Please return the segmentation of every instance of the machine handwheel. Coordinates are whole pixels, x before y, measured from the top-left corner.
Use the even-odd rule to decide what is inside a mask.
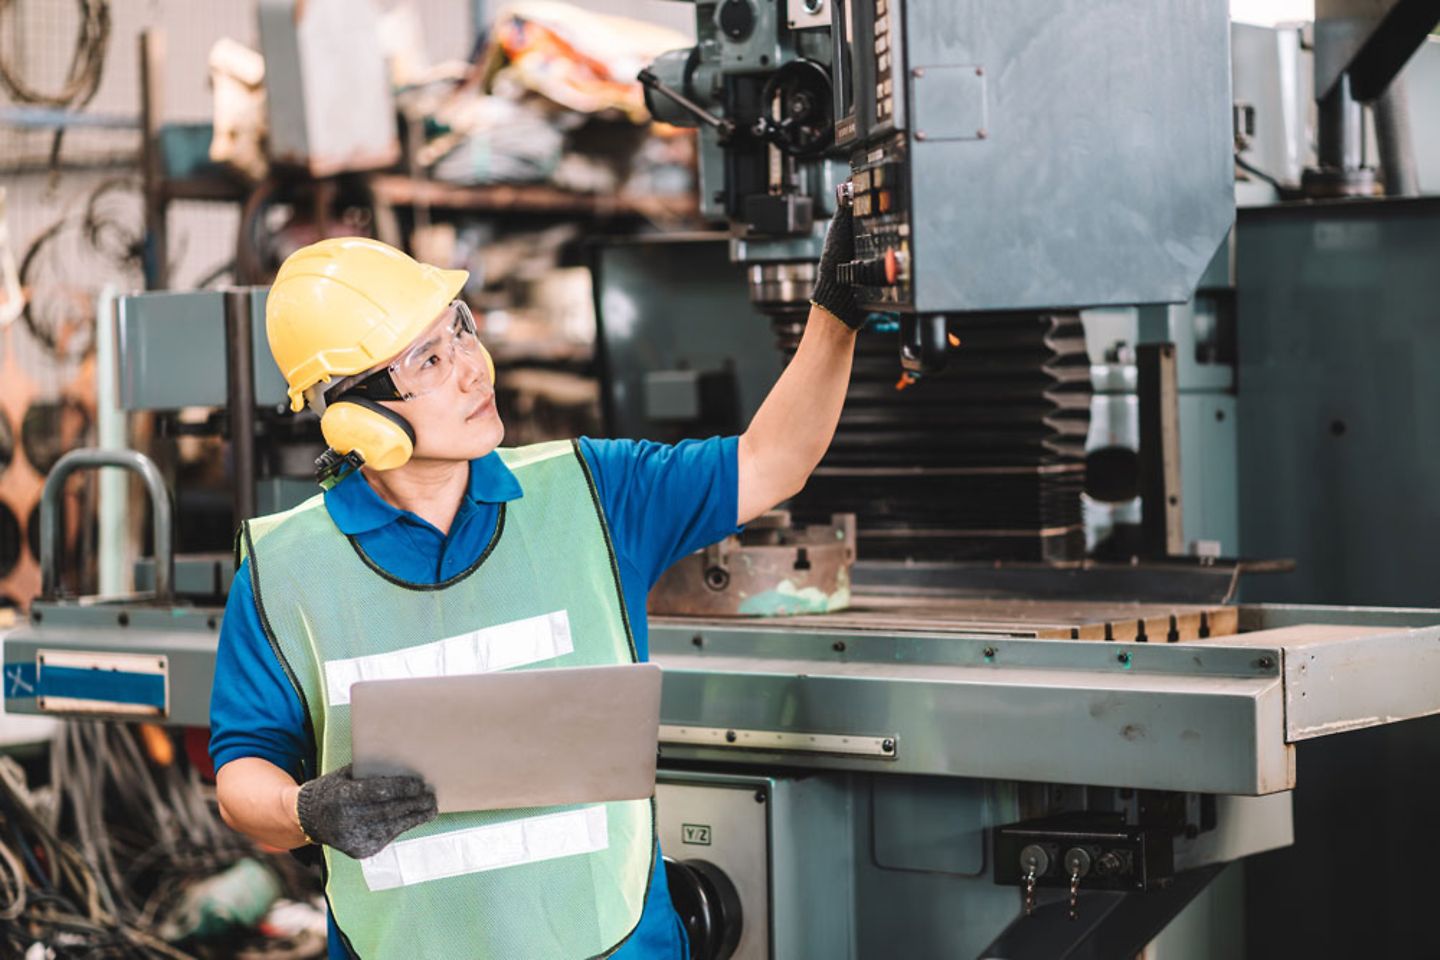
[[[829,74],[825,67],[812,60],[799,59],[783,64],[769,79],[762,90],[760,102],[768,112],[778,103],[778,117],[768,114],[760,117],[758,129],[762,138],[776,145],[784,153],[799,158],[817,157],[832,144],[834,135],[832,116],[832,89]]]
[[[685,926],[689,938],[691,960],[728,960],[735,952],[743,929],[741,905],[735,886],[721,869],[706,861],[694,859],[679,862],[665,856],[664,861],[672,901]]]

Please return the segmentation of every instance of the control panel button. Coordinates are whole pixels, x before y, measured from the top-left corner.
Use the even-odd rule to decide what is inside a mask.
[[[838,275],[842,282],[860,286],[877,287],[885,285],[885,277],[884,264],[882,258],[867,258],[848,262],[839,266]]]

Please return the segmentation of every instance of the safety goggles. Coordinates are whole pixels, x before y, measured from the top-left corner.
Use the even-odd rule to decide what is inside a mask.
[[[357,396],[377,401],[404,401],[426,395],[445,385],[453,375],[457,356],[478,357],[482,351],[474,318],[466,303],[457,300],[451,303],[443,315],[405,351],[387,365],[350,384],[342,382],[324,393],[327,405],[345,397]]]

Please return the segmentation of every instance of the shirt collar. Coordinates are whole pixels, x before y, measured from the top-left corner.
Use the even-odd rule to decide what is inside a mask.
[[[475,503],[500,503],[518,499],[524,495],[518,480],[502,460],[496,450],[487,455],[471,461],[468,495]]]
[[[341,532],[347,536],[355,536],[376,530],[402,517],[405,513],[382,499],[365,479],[361,471],[354,470],[325,492],[325,507]],[[523,492],[518,480],[501,459],[497,451],[471,461],[467,497],[474,503],[502,503],[521,498]]]

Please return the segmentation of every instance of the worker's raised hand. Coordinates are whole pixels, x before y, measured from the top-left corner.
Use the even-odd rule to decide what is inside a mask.
[[[868,314],[858,306],[851,284],[841,283],[837,275],[839,265],[852,261],[854,256],[853,217],[849,206],[841,206],[835,214],[828,229],[810,302],[830,313],[855,331],[864,326]]]
[[[356,779],[349,765],[301,785],[296,805],[296,812],[300,827],[311,841],[330,846],[355,859],[363,859],[378,853],[401,833],[435,819],[438,813],[434,791],[421,778],[410,776],[388,776]]]

